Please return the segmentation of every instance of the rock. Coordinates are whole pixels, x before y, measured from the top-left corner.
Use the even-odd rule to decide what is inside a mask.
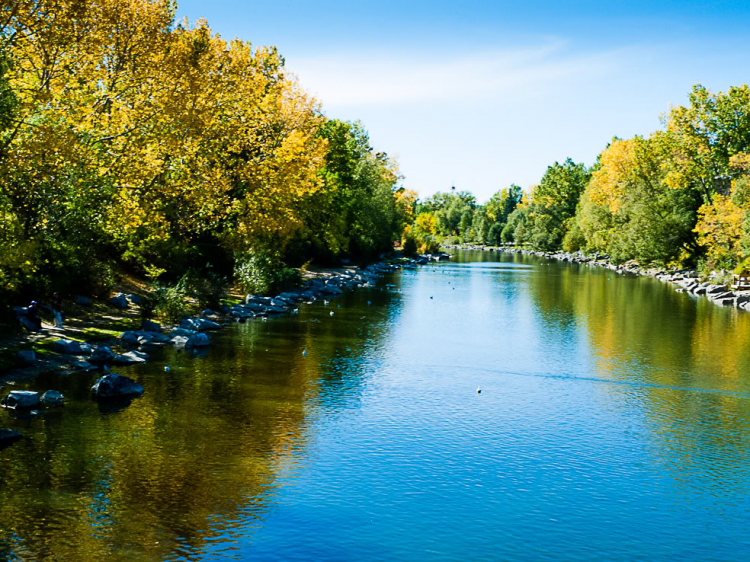
[[[138,339],[143,332],[131,331],[126,331],[121,334],[120,338],[123,343],[130,344],[137,344]]]
[[[131,351],[121,354],[115,355],[112,363],[119,365],[128,365],[140,363],[145,363],[149,356],[145,353],[137,351]]]
[[[6,428],[0,428],[0,448],[6,447],[12,444],[21,439],[22,435],[18,432],[14,430]]]
[[[162,329],[160,325],[157,323],[147,319],[143,319],[141,326],[142,330],[148,332],[161,333]]]
[[[92,347],[88,344],[84,342],[80,342],[63,339],[53,342],[53,348],[56,352],[73,355],[89,355],[92,351]]]
[[[734,298],[734,293],[730,291],[723,291],[725,292],[720,292],[708,293],[707,296],[710,300],[719,301],[723,301],[727,299]]]
[[[182,336],[178,335],[173,337],[172,336],[171,342],[176,346],[180,347],[185,346],[189,338],[185,336]]]
[[[141,298],[139,295],[135,294],[130,294],[126,296],[127,300],[131,303],[137,305],[141,303]]]
[[[706,287],[706,294],[709,295],[719,293],[724,293],[728,291],[728,287],[725,285],[715,285],[711,284]]]
[[[140,396],[144,391],[142,385],[127,377],[114,373],[110,373],[98,379],[91,389],[92,393],[95,398],[101,399],[132,396]]]
[[[18,358],[27,363],[34,363],[36,360],[36,356],[34,350],[23,350],[18,352]]]
[[[50,406],[58,406],[63,404],[64,398],[63,394],[58,391],[54,390],[48,390],[43,394],[41,398],[41,402],[45,405]]]
[[[80,370],[95,370],[96,368],[95,366],[90,363],[86,361],[77,361],[73,363],[74,367]]]
[[[170,337],[164,334],[160,333],[142,331],[139,335],[137,342],[140,345],[163,345],[168,343],[171,341]]]
[[[185,347],[200,347],[207,346],[211,343],[207,335],[203,333],[196,333],[188,338],[185,344]]]
[[[120,293],[108,299],[109,304],[116,307],[121,309],[125,309],[129,307],[128,301],[124,294]]]
[[[81,306],[87,307],[91,306],[92,303],[90,299],[86,297],[82,296],[78,296],[73,299],[75,303]]]
[[[9,409],[30,409],[38,407],[40,403],[39,392],[20,390],[13,390],[1,401],[2,406]]]
[[[105,346],[99,346],[94,350],[89,359],[90,363],[106,363],[110,362],[115,358],[115,354],[109,347]]]
[[[202,316],[206,317],[207,316],[218,316],[218,313],[210,309],[204,309],[202,312]]]
[[[181,321],[180,328],[188,330],[198,331],[202,331],[215,330],[221,329],[221,325],[213,321],[202,318],[188,318]]]
[[[187,338],[197,333],[195,330],[186,329],[182,328],[175,328],[170,332],[169,337],[172,338],[178,337],[183,337]]]

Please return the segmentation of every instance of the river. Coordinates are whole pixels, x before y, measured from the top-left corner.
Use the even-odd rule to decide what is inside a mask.
[[[45,375],[27,388],[61,390],[69,400],[65,407],[26,422],[0,411],[0,426],[20,430],[27,438],[0,452],[0,560],[49,560],[476,561],[745,561],[750,559],[750,314],[684,295],[653,279],[618,275],[608,270],[509,254],[456,251],[453,260],[385,277],[376,288],[351,292],[325,306],[321,301],[301,309],[299,316],[235,325],[222,331],[204,357],[168,349],[147,364],[118,371],[142,382],[146,393],[123,410],[101,410],[87,395],[95,374]]]

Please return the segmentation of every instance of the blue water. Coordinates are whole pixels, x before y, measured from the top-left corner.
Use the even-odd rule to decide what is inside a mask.
[[[393,275],[377,289],[352,293],[324,308],[320,302],[302,310],[299,318],[242,325],[226,330],[205,358],[172,355],[129,372],[147,387],[144,396],[122,412],[104,415],[82,397],[59,419],[24,428],[53,462],[61,446],[85,467],[56,487],[50,463],[30,460],[31,451],[23,446],[0,451],[0,461],[33,464],[35,491],[24,490],[19,468],[0,488],[0,499],[24,497],[43,506],[37,511],[48,523],[24,519],[22,506],[9,513],[16,518],[4,540],[8,557],[54,558],[54,552],[103,559],[275,560],[358,561],[407,560],[750,561],[750,316],[681,294],[653,279],[619,276],[607,270],[494,253],[460,252],[453,261]],[[55,509],[55,501],[87,507],[74,516]],[[84,443],[74,432],[84,418],[88,434]],[[173,365],[169,377],[163,373],[162,362]],[[39,443],[57,439],[55,450]],[[49,500],[64,488],[65,499]],[[51,535],[64,550],[48,545]]]

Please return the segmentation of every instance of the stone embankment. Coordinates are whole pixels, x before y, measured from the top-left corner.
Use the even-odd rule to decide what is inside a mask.
[[[750,311],[750,291],[736,291],[724,284],[699,280],[699,274],[694,270],[671,268],[650,268],[642,267],[632,262],[616,265],[610,262],[608,256],[599,254],[586,255],[581,252],[570,253],[564,252],[543,252],[511,247],[496,247],[473,245],[453,245],[444,247],[452,249],[466,249],[520,254],[558,260],[564,262],[603,267],[619,274],[628,274],[653,277],[661,281],[675,285],[678,292],[685,292],[697,297],[702,296],[707,298],[715,304],[725,306],[732,306],[739,309]]]

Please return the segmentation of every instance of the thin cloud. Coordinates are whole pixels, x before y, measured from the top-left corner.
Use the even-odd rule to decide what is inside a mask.
[[[297,59],[288,63],[289,69],[296,73],[304,87],[326,106],[349,107],[479,98],[551,85],[560,80],[607,73],[613,66],[614,53],[575,55],[565,55],[563,42],[555,41],[540,46],[510,50],[470,53],[453,59],[435,60],[391,56],[387,58],[342,57]]]

